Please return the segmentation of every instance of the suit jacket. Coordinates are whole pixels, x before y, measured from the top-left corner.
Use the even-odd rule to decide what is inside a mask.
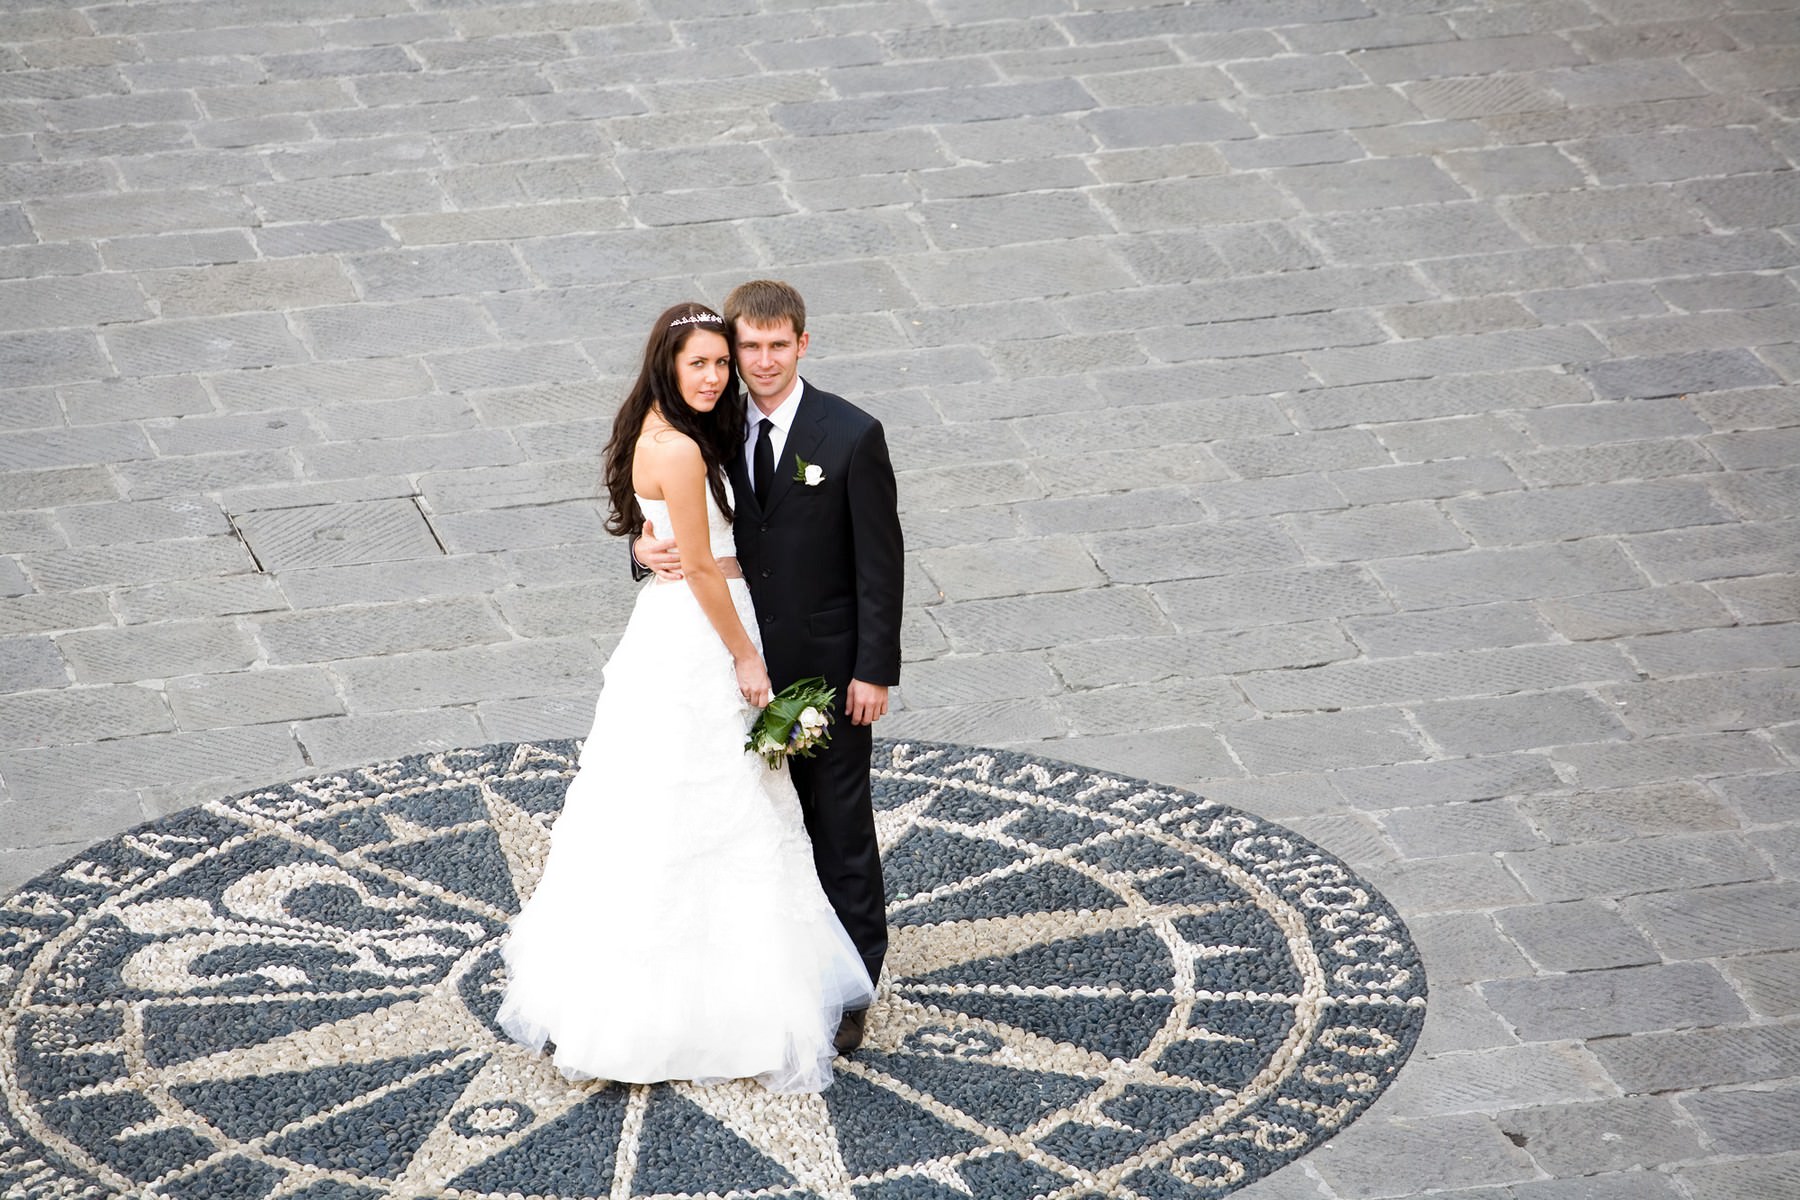
[[[798,678],[820,674],[843,695],[849,678],[887,686],[899,682],[903,552],[893,471],[881,422],[843,399],[807,384],[772,480],[766,509],[756,501],[741,452],[733,454],[729,464],[735,499],[734,539],[756,608],[773,685],[778,690]],[[799,461],[821,468],[822,476],[814,486],[796,479]]]

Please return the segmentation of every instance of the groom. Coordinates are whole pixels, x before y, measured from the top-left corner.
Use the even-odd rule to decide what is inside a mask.
[[[871,797],[872,724],[888,712],[888,692],[899,677],[903,547],[892,467],[880,422],[844,399],[804,383],[796,369],[808,346],[803,299],[790,284],[756,279],[731,291],[723,309],[735,346],[738,371],[747,389],[745,446],[729,463],[735,499],[734,538],[759,620],[768,668],[776,691],[805,676],[822,675],[841,697],[841,714],[826,750],[790,763],[822,888],[877,984],[887,946],[884,894]],[[648,525],[633,547],[635,561],[661,574],[680,569],[675,544]],[[835,1042],[841,1054],[862,1044],[866,1011],[846,1013]]]

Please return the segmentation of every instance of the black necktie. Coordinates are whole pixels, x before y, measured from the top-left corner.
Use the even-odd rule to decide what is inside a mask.
[[[754,450],[754,471],[753,488],[759,507],[767,508],[774,468],[771,435],[772,421],[765,417],[759,421],[759,429]]]

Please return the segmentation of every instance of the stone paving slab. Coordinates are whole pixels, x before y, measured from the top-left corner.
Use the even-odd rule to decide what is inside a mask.
[[[579,736],[631,595],[597,505],[598,453],[655,311],[765,273],[794,280],[814,308],[809,375],[881,416],[895,452],[909,551],[904,684],[882,734],[1010,745],[1201,791],[1297,828],[1364,870],[1414,923],[1434,986],[1422,1051],[1391,1097],[1329,1147],[1244,1192],[1268,1200],[1444,1195],[1466,1200],[1769,1198],[1800,1186],[1792,1140],[1796,796],[1800,798],[1800,500],[1800,29],[1792,0],[1264,0],[1249,3],[1040,0],[664,0],[86,4],[15,0],[0,18],[0,883],[8,887],[152,815],[305,772],[458,744]]]

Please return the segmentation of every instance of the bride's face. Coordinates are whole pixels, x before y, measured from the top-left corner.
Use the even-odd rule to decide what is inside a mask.
[[[731,377],[731,360],[729,347],[723,334],[703,329],[692,332],[676,354],[675,369],[678,389],[685,403],[696,412],[709,413],[724,393]]]

